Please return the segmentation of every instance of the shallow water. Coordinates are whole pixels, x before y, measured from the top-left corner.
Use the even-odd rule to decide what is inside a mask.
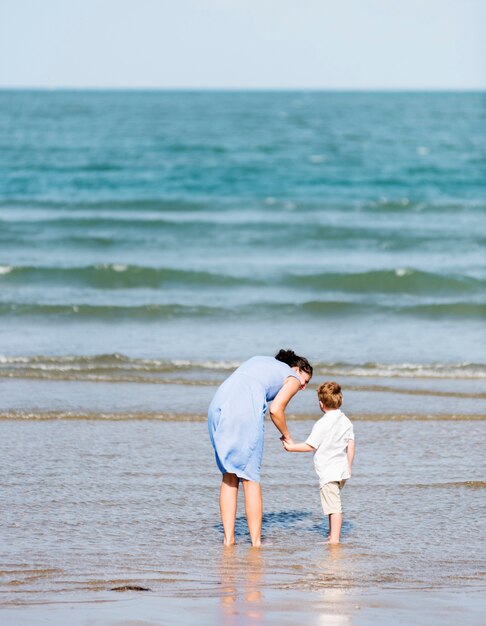
[[[327,524],[322,515],[311,455],[284,453],[272,424],[268,424],[262,482],[264,490],[264,548],[251,550],[241,503],[237,526],[237,547],[223,550],[217,500],[219,480],[204,422],[98,421],[4,421],[0,422],[0,472],[3,477],[0,562],[2,603],[48,600],[66,594],[105,591],[120,585],[137,584],[167,596],[219,596],[235,582],[246,581],[253,590],[336,588],[354,590],[374,588],[429,589],[479,589],[484,583],[485,462],[480,445],[486,434],[485,421],[438,422],[356,421],[357,453],[354,475],[342,492],[345,509],[342,545],[333,549],[324,544]],[[313,424],[309,420],[290,423],[294,438],[304,438]]]
[[[199,361],[129,358],[116,354],[96,356],[65,356],[1,357],[0,362],[0,390],[1,396],[0,419],[56,419],[61,418],[124,419],[203,420],[217,385],[238,365],[238,361],[210,360]],[[326,378],[339,379],[345,393],[346,407],[353,419],[412,419],[484,419],[486,415],[484,407],[486,366],[466,362],[448,366],[440,363],[418,364],[367,363],[359,365],[314,362],[315,374],[307,393],[298,393],[289,406],[289,413],[301,418],[314,416],[317,408],[315,385]]]

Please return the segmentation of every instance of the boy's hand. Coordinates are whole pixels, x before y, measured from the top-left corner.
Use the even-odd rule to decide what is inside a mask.
[[[286,451],[292,451],[294,444],[292,440],[282,440],[283,447],[284,447]]]

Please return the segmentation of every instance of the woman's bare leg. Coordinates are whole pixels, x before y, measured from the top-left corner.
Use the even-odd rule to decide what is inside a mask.
[[[220,508],[222,521],[224,532],[224,546],[233,545],[235,542],[234,534],[237,508],[237,499],[239,483],[239,479],[236,474],[226,473],[223,475],[220,493]]]
[[[260,483],[242,479],[245,499],[245,508],[249,531],[253,547],[257,547],[261,545],[262,511],[262,495]]]

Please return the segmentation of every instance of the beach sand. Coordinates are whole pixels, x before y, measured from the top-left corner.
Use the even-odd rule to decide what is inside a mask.
[[[479,592],[465,593],[457,590],[425,591],[381,590],[358,594],[331,588],[322,593],[281,590],[260,591],[246,587],[223,592],[220,596],[205,598],[170,598],[127,593],[120,599],[113,600],[108,593],[96,598],[74,599],[54,603],[0,608],[0,623],[18,626],[30,626],[48,624],[54,626],[163,626],[176,624],[182,626],[197,624],[201,626],[267,624],[289,626],[301,625],[330,626],[406,626],[411,625],[420,626],[443,625],[480,626],[484,621],[486,606],[484,595]]]

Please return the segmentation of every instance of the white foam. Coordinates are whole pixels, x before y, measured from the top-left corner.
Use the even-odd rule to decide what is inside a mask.
[[[397,268],[395,271],[396,276],[401,277],[412,274],[412,270],[405,268]]]
[[[13,269],[11,266],[0,266],[0,275],[2,275],[10,273]]]
[[[127,270],[128,269],[127,265],[119,264],[113,264],[111,267],[114,271],[119,272],[123,272]]]
[[[295,209],[296,208],[296,204],[294,202],[288,201],[284,203],[283,208],[285,210],[291,211]]]
[[[8,364],[9,363],[28,363],[31,359],[28,357],[9,357],[4,355],[0,355],[0,363]]]
[[[466,362],[449,364],[435,363],[424,364],[416,363],[376,363],[352,364],[342,363],[316,364],[315,369],[322,374],[329,375],[388,378],[415,378],[438,379],[486,379],[486,368],[482,365]]]
[[[241,362],[235,361],[212,361],[206,360],[202,361],[180,360],[174,360],[170,363],[177,367],[194,367],[195,369],[204,368],[202,369],[223,370],[230,370],[235,369],[241,365]]]
[[[324,155],[320,154],[314,154],[310,156],[309,157],[309,161],[312,163],[321,163],[326,161],[327,159],[328,158]]]

